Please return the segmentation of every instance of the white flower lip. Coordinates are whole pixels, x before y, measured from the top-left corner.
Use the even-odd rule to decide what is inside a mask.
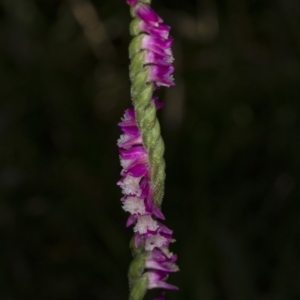
[[[157,220],[156,222],[150,215],[147,215],[139,217],[136,225],[134,229],[134,232],[137,232],[141,234],[144,234],[148,232],[148,230],[151,231],[156,231],[158,228]]]
[[[140,186],[139,184],[141,177],[134,177],[130,175],[126,175],[123,180],[118,183],[118,184],[122,189],[123,194],[128,195],[133,195],[140,196],[141,192]]]
[[[145,206],[143,199],[142,199],[135,197],[129,197],[124,201],[123,208],[124,210],[132,214],[138,214],[142,215],[146,213]]]

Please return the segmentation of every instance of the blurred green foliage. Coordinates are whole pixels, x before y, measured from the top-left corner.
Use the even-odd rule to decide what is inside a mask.
[[[179,255],[180,272],[169,279],[180,287],[180,291],[168,293],[168,299],[201,300],[300,300],[300,208],[298,183],[300,179],[300,4],[298,0],[153,0],[153,6],[173,28],[176,86],[159,94],[166,104],[160,115],[166,146],[167,173],[166,192],[163,208],[168,226],[174,230],[177,241],[171,249]],[[131,258],[128,246],[132,229],[125,229],[126,214],[122,211],[120,203],[121,192],[116,185],[120,171],[116,141],[120,133],[117,124],[125,108],[130,105],[127,49],[130,38],[128,31],[130,16],[125,0],[0,0],[0,198],[0,298],[4,300],[30,299],[49,300],[59,299],[110,300],[126,299],[128,292],[126,273]]]

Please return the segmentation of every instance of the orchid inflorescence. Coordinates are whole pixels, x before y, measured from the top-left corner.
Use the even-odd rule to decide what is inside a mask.
[[[148,289],[160,288],[177,290],[177,286],[165,283],[169,273],[178,271],[176,264],[177,256],[169,251],[169,244],[174,241],[172,237],[172,231],[160,222],[165,219],[160,207],[164,192],[165,168],[165,162],[163,157],[164,145],[160,132],[160,126],[155,111],[164,105],[152,93],[162,86],[168,87],[174,85],[172,74],[174,70],[171,47],[173,40],[169,35],[170,27],[164,24],[162,19],[155,13],[149,5],[152,0],[126,0],[130,6],[133,19],[130,25],[130,31],[133,38],[129,46],[130,64],[130,78],[132,83],[131,92],[133,108],[127,109],[122,120],[119,124],[123,133],[118,141],[119,150],[122,169],[121,178],[118,183],[124,195],[122,199],[123,209],[130,213],[126,226],[134,225],[134,236],[131,242],[131,248],[134,259],[130,265],[128,274],[130,289],[129,300],[142,300]],[[165,292],[163,291],[155,300],[164,300]]]

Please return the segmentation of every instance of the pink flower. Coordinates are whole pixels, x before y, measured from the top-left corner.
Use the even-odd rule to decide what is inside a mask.
[[[121,172],[122,177],[117,184],[122,188],[124,196],[122,200],[124,211],[131,213],[125,226],[130,226],[134,224],[135,242],[136,247],[143,245],[145,251],[149,253],[145,261],[145,268],[152,271],[147,272],[149,289],[155,288],[174,289],[178,288],[165,282],[168,273],[179,271],[175,263],[177,256],[168,251],[169,244],[173,241],[172,237],[173,231],[157,220],[160,219],[164,220],[165,218],[160,209],[153,203],[152,194],[152,188],[150,180],[150,169],[148,153],[144,146],[138,126],[136,122],[134,109],[127,109],[122,120],[119,124],[123,133],[118,142],[121,164],[123,168]],[[167,76],[171,71],[165,70],[162,76]],[[157,101],[155,96],[152,101]],[[160,71],[152,71],[158,73]]]

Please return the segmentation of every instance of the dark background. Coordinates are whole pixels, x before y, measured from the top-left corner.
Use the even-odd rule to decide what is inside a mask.
[[[169,292],[167,300],[300,300],[300,206],[299,202],[300,142],[300,1],[292,0],[153,0],[153,6],[171,27],[175,40],[174,46],[176,86],[159,93],[166,106],[159,114],[166,146],[167,176],[163,211],[167,217],[166,224],[173,229],[177,242],[172,245],[172,251],[178,253],[181,272],[171,276],[169,281],[180,286],[180,292]],[[121,191],[116,185],[120,170],[116,141],[121,133],[117,125],[124,111],[130,104],[127,49],[130,39],[128,31],[130,16],[125,0],[0,0],[0,300],[29,300],[118,300],[127,299],[128,291],[126,273],[131,257],[127,246],[133,230],[125,228],[126,215],[120,204]]]

